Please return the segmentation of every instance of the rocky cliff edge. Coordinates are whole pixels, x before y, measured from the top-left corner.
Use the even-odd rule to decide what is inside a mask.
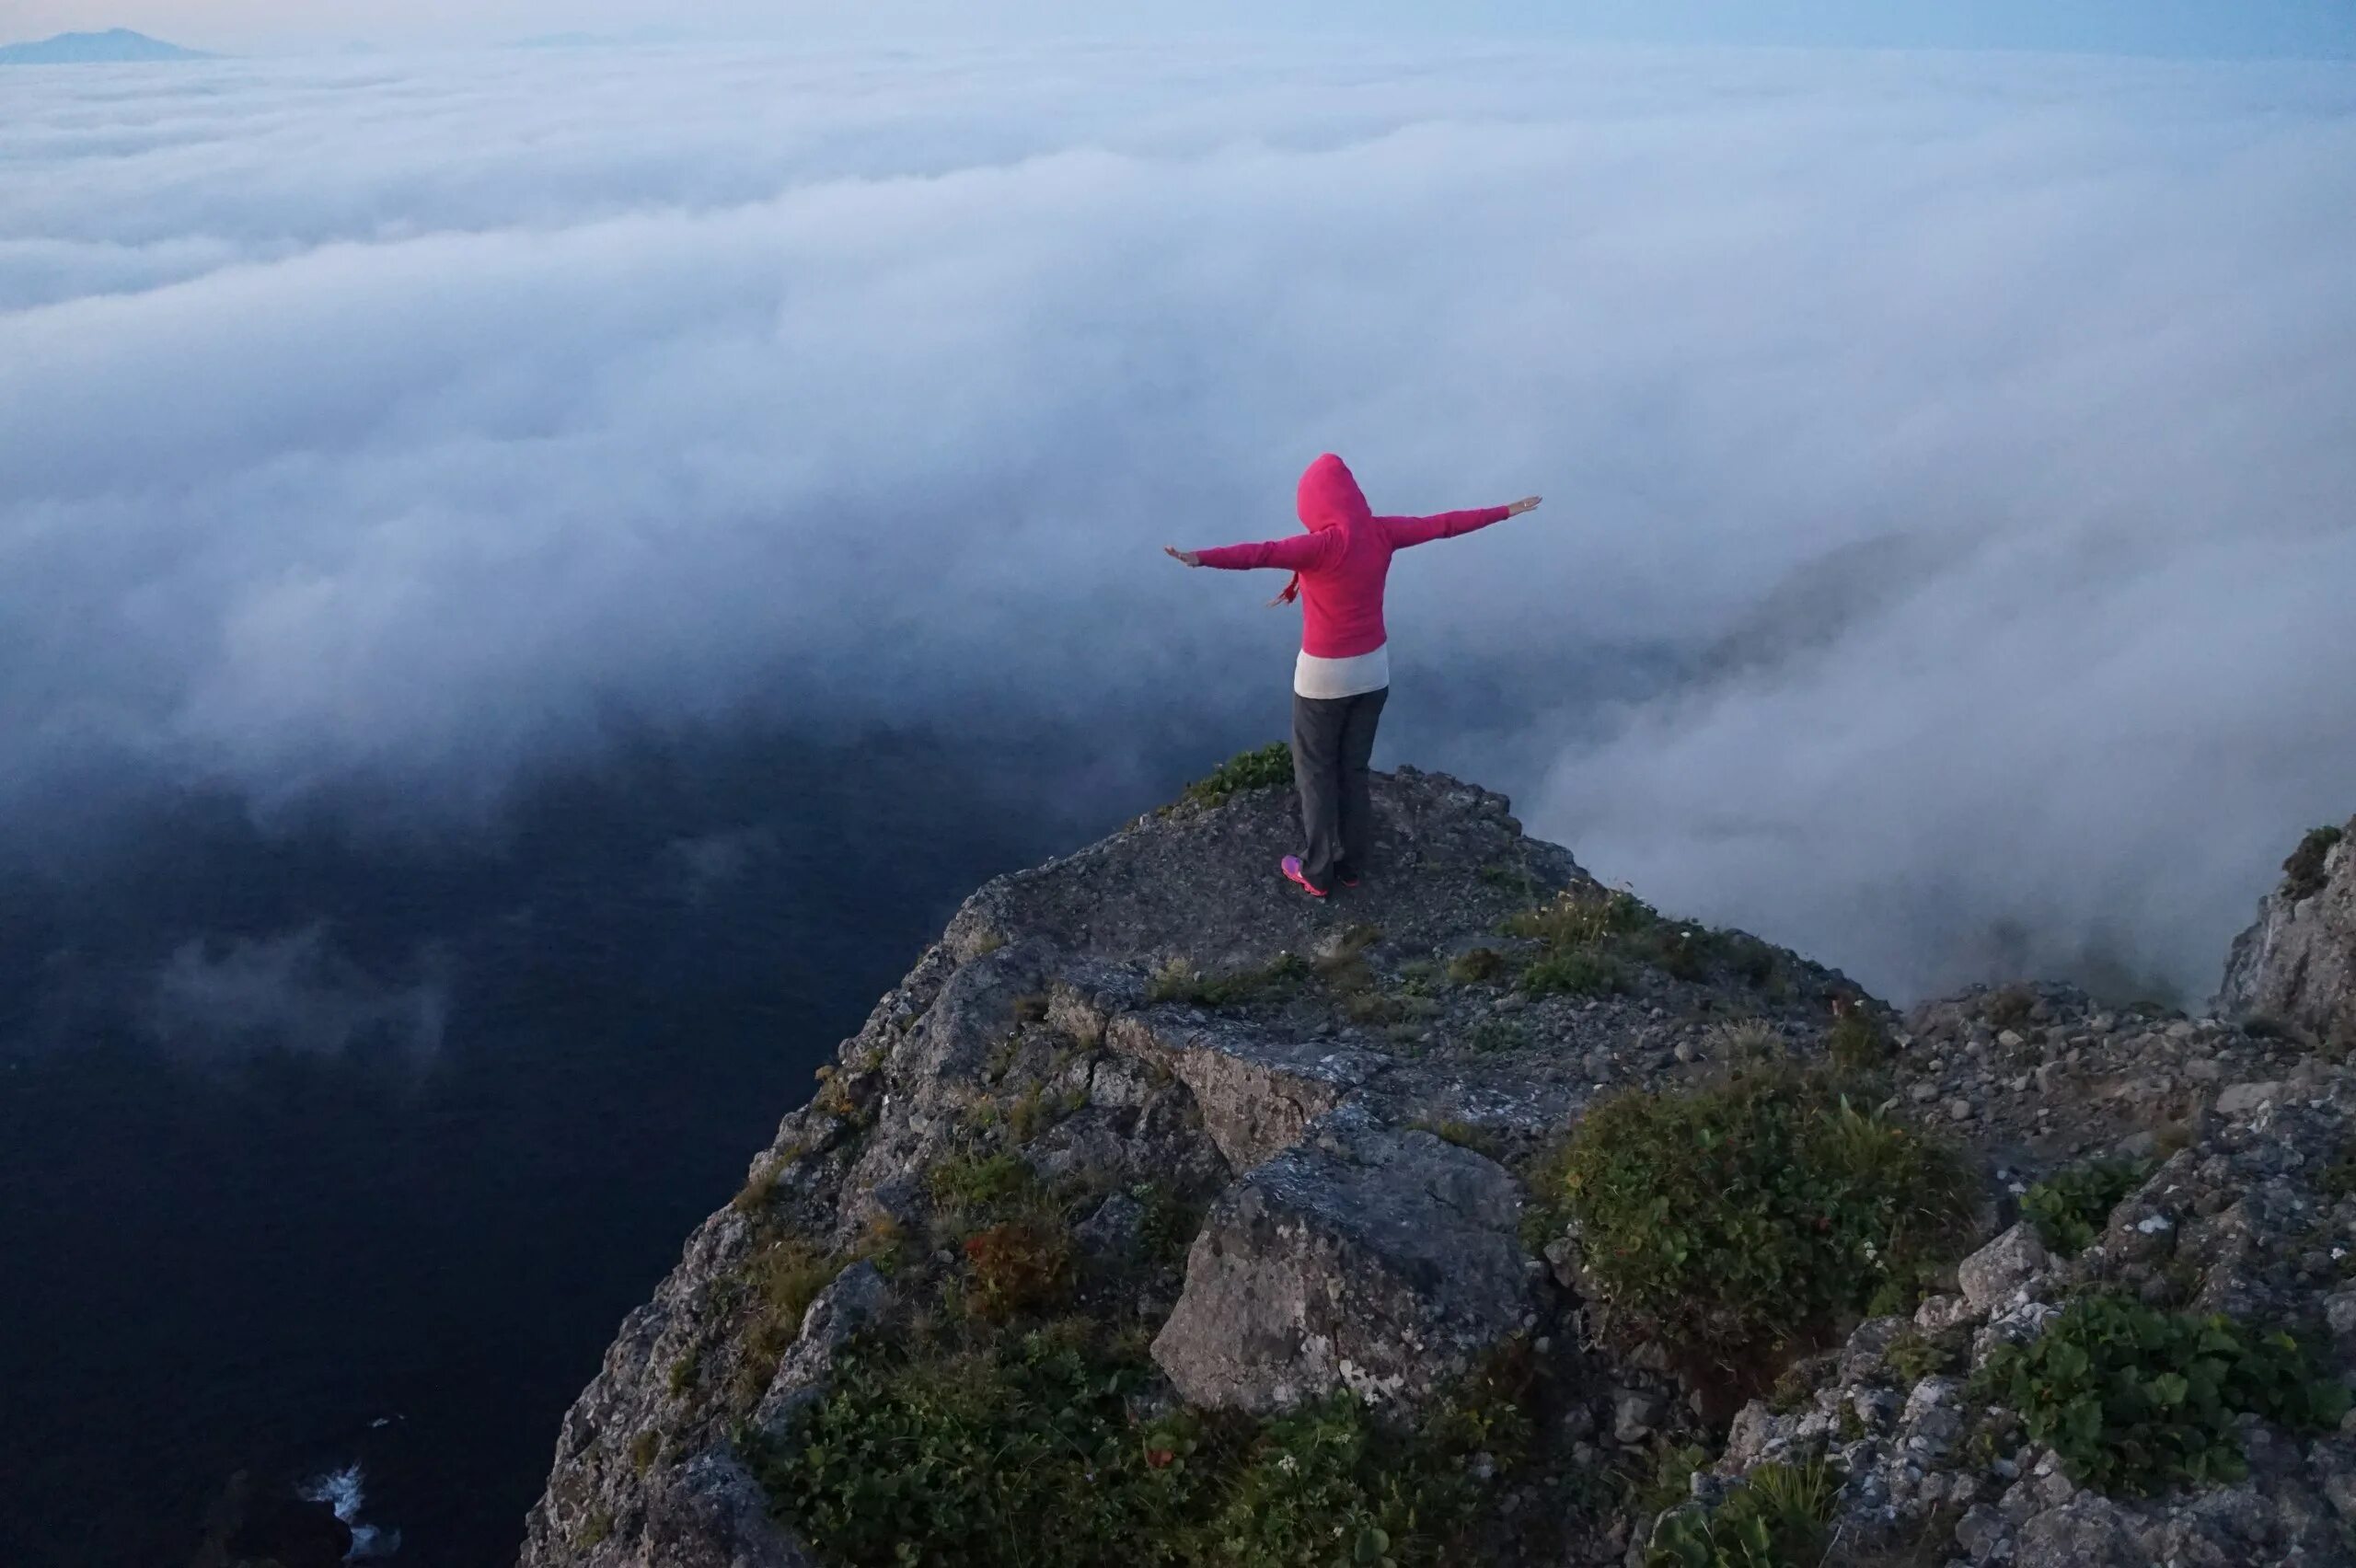
[[[2355,1078],[2327,1045],[2347,1021],[2351,850],[2327,844],[2235,947],[2221,1018],[2105,1008],[2060,986],[1987,988],[1898,1016],[1835,973],[1748,936],[1666,918],[1521,831],[1502,796],[1410,768],[1377,779],[1380,875],[1323,905],[1290,894],[1271,870],[1293,834],[1289,796],[1244,767],[1078,854],[987,884],[875,1009],[616,1341],[563,1424],[547,1492],[530,1514],[525,1568],[786,1568],[840,1563],[1992,1563],[2350,1564],[2356,1461],[2337,1391],[2356,1366]],[[1820,1130],[1851,1163],[1793,1200],[1776,1173],[1727,1178],[1732,1211],[1625,1216],[1599,1206],[1614,1148],[1579,1132],[1600,1103],[1656,1136],[1666,1105],[1693,1162],[1727,1159],[1713,1116],[1766,1114],[1804,1173]],[[1862,1239],[1840,1279],[1798,1281],[1788,1319],[1733,1355],[1646,1291],[1748,1225]],[[1935,1227],[1857,1178],[1860,1147],[1961,1174]],[[2085,1341],[2093,1370],[2144,1402],[2062,1387]],[[2125,1471],[2088,1459],[2088,1435],[2142,1459]],[[1699,1280],[1756,1317],[1762,1293]]]

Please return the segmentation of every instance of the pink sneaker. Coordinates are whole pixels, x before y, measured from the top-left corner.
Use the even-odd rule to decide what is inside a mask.
[[[1298,885],[1313,897],[1322,898],[1327,896],[1326,892],[1311,884],[1305,876],[1299,856],[1287,856],[1280,861],[1280,868],[1287,878]]]

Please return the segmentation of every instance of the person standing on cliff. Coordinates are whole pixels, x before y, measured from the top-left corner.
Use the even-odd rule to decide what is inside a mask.
[[[1297,510],[1304,536],[1185,552],[1167,546],[1164,552],[1189,568],[1288,570],[1294,575],[1272,605],[1301,600],[1304,635],[1295,671],[1291,749],[1306,839],[1305,853],[1282,858],[1282,873],[1313,897],[1324,898],[1334,882],[1355,887],[1369,859],[1373,827],[1368,768],[1390,681],[1382,599],[1392,558],[1400,549],[1471,532],[1539,506],[1535,495],[1506,505],[1420,517],[1375,517],[1348,467],[1330,452],[1311,463],[1297,487]]]

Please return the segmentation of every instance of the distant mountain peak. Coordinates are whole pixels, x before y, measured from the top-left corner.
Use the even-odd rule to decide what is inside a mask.
[[[209,54],[155,39],[125,28],[95,32],[66,32],[43,40],[0,45],[0,64],[89,63],[177,61],[210,58]]]

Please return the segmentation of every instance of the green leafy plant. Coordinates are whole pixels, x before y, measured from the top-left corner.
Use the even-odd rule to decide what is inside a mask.
[[[2073,1256],[2099,1237],[2111,1211],[2147,1179],[2152,1167],[2144,1162],[2110,1159],[2086,1162],[2065,1169],[2029,1188],[2021,1199],[2022,1214],[2032,1222],[2045,1246],[2060,1256]]]
[[[839,1358],[830,1389],[780,1438],[740,1437],[777,1510],[829,1561],[855,1568],[1098,1568],[1110,1562],[1164,1568],[1438,1568],[1480,1493],[1464,1462],[1476,1448],[1509,1464],[1530,1431],[1517,1405],[1528,1364],[1500,1356],[1411,1429],[1387,1425],[1346,1394],[1314,1402],[1265,1423],[1160,1410],[1147,1396],[1157,1381],[1139,1343],[1097,1337],[1084,1328],[1004,1334],[982,1346],[930,1355],[862,1340]]]
[[[2078,1298],[2033,1342],[1997,1348],[1976,1380],[1978,1391],[2017,1413],[2029,1438],[2057,1450],[2073,1482],[2107,1492],[2131,1494],[2237,1480],[2246,1471],[2236,1433],[2235,1415],[2250,1412],[2298,1433],[2335,1426],[2350,1407],[2348,1389],[2322,1374],[2304,1346],[2289,1333],[2258,1332],[2229,1317],[2165,1313],[2130,1297],[2105,1293]]]
[[[1270,1424],[1232,1483],[1224,1506],[1205,1530],[1206,1560],[1250,1568],[1326,1563],[1396,1568],[1447,1505],[1430,1484],[1435,1478],[1387,1464],[1381,1435],[1361,1406],[1345,1395],[1304,1407]]]
[[[1672,1347],[1717,1358],[1757,1355],[1863,1307],[1887,1280],[1913,1278],[1923,1262],[1955,1255],[1970,1225],[1972,1182],[1962,1160],[1948,1146],[1849,1103],[1830,1076],[1775,1063],[1732,1072],[1686,1092],[1623,1091],[1598,1103],[1574,1132],[1564,1154],[1563,1190],[1579,1228],[1585,1271],[1611,1307]]]
[[[1769,1463],[1753,1469],[1714,1509],[1680,1509],[1662,1516],[1646,1551],[1647,1568],[1817,1568],[1828,1546],[1828,1526],[1840,1493],[1841,1479],[1820,1460],[1799,1464]]]
[[[1208,809],[1242,791],[1292,785],[1294,778],[1289,744],[1277,742],[1233,756],[1215,768],[1210,774],[1187,785],[1177,801],[1162,809],[1165,814]]]
[[[2310,896],[2322,889],[2326,880],[2325,863],[2329,853],[2344,837],[2344,829],[2334,825],[2316,827],[2306,833],[2292,853],[2283,863],[2282,895],[2294,902]]]
[[[1597,996],[1620,993],[1628,989],[1629,978],[1625,966],[1611,954],[1581,950],[1568,950],[1548,953],[1525,968],[1520,977],[1521,987],[1534,995],[1557,994]]]
[[[830,1561],[864,1568],[1073,1568],[1103,1562],[1169,1562],[1149,1544],[1166,1537],[1174,1520],[1201,1508],[1192,1423],[1142,1425],[1131,1418],[1127,1401],[1149,1383],[1147,1367],[1105,1360],[1045,1333],[1034,1333],[975,1351],[916,1358],[863,1344],[838,1359],[830,1389],[783,1442],[754,1447],[754,1465],[779,1510]]]

